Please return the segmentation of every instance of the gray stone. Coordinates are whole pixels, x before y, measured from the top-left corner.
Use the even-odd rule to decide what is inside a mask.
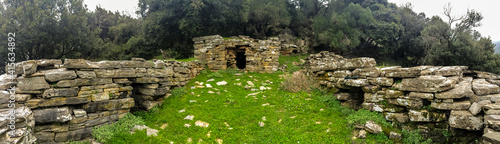
[[[94,70],[95,73],[97,78],[123,78],[132,77],[136,77],[136,73],[134,69],[98,69]]]
[[[492,110],[500,110],[500,104],[486,104],[482,106],[483,109]]]
[[[493,129],[497,131],[500,131],[500,115],[486,115],[488,116],[484,116],[484,124],[488,127]]]
[[[45,123],[62,122],[66,122],[71,120],[72,118],[71,113],[68,107],[63,107],[61,108],[55,108],[41,109],[33,110],[35,121],[37,123]]]
[[[57,142],[61,142],[76,141],[81,140],[86,138],[91,137],[92,128],[82,128],[84,129],[79,129],[72,131],[65,132],[59,133],[58,132],[55,136],[55,141]]]
[[[138,78],[134,79],[134,83],[158,83],[160,80],[158,78],[152,77],[140,77],[142,78]]]
[[[73,88],[63,88],[53,89],[55,88],[45,90],[42,96],[44,97],[42,98],[62,97],[73,97],[78,95],[79,88],[75,87]]]
[[[96,78],[96,73],[93,71],[78,71],[76,72],[78,76],[78,77],[86,79],[95,78]]]
[[[434,72],[433,74],[435,75],[448,76],[460,76],[464,73],[462,72],[468,68],[467,66],[444,66]]]
[[[482,130],[483,126],[483,121],[482,117],[477,117],[473,115],[468,111],[460,111],[452,110],[449,119],[449,123],[450,127],[463,129],[476,131],[478,130]]]
[[[37,140],[37,142],[42,143],[54,143],[55,133],[51,132],[38,132],[34,134]]]
[[[36,73],[37,69],[37,65],[38,66],[36,62],[37,61],[32,60],[28,60],[30,61],[24,61],[22,64],[23,69],[24,73],[25,74],[27,75]]]
[[[350,77],[352,76],[352,72],[348,70],[341,70],[333,72],[332,76],[337,78],[341,78]]]
[[[377,134],[381,132],[382,132],[382,128],[381,126],[377,124],[373,121],[370,120],[369,122],[368,120],[364,126],[364,129],[369,132],[372,133]]]
[[[446,115],[443,113],[429,112],[426,110],[422,110],[418,111],[414,110],[409,110],[408,115],[410,119],[410,121],[415,122],[441,122],[445,120],[446,120]]]
[[[38,60],[36,61],[38,66],[45,67],[59,65],[63,64],[61,63],[63,62],[59,59],[41,59],[43,60]]]
[[[409,98],[414,98],[427,99],[429,100],[434,99],[434,94],[432,93],[424,93],[414,92],[410,92],[408,95]]]
[[[33,77],[27,78],[21,77],[17,79],[18,83],[17,87],[19,90],[26,91],[32,91],[46,89],[50,88],[50,85],[46,82],[44,77]]]
[[[496,94],[500,92],[500,87],[497,85],[492,84],[488,82],[484,79],[474,79],[473,83],[472,84],[472,89],[474,90],[475,94],[481,96],[483,95]]]
[[[387,99],[388,102],[395,105],[403,106],[414,109],[420,109],[423,105],[423,100],[421,99],[412,99],[402,98],[399,98],[395,99]]]
[[[377,85],[366,85],[368,86],[363,86],[361,89],[364,91],[362,92],[369,93],[375,93],[380,90],[381,90],[381,86]]]
[[[471,105],[470,101],[466,100],[465,101],[457,102],[453,102],[449,103],[445,102],[437,102],[433,101],[431,104],[431,107],[436,109],[445,110],[468,110]]]
[[[344,82],[345,85],[353,87],[360,87],[365,86],[369,84],[367,79],[345,79]]]
[[[43,74],[44,72],[45,79],[50,82],[54,82],[64,80],[68,80],[75,79],[77,76],[74,70],[68,70],[64,68],[61,69],[57,69],[41,71]]]
[[[82,117],[87,115],[86,111],[82,109],[74,109],[73,112],[76,118],[77,117]]]
[[[474,95],[474,91],[472,91],[472,86],[471,81],[472,83],[472,79],[471,77],[462,78],[465,80],[463,80],[451,90],[440,93],[436,93],[435,96],[436,98],[441,99],[455,99],[467,97],[471,97]]]
[[[364,98],[365,102],[379,102],[384,100],[384,95],[381,95],[369,93],[364,93]]]
[[[476,115],[481,112],[482,108],[481,110],[481,105],[479,103],[476,102],[472,103],[472,104],[469,109],[469,111],[472,113],[470,114]]]
[[[445,91],[451,89],[455,86],[456,81],[445,77],[439,76],[421,76],[417,78],[409,78],[403,79],[401,83],[395,84],[394,88],[403,91],[425,92],[440,92]]]
[[[389,121],[396,121],[401,123],[405,123],[409,122],[409,117],[407,113],[392,113],[386,112],[388,113],[383,113],[383,116],[384,114],[386,120]]]
[[[7,74],[4,74],[0,75],[0,90],[6,90],[10,88],[10,87],[15,85],[15,83],[13,83],[15,79],[12,79],[11,75],[12,77],[12,75],[5,73]]]
[[[478,78],[491,79],[496,80],[500,80],[500,76],[492,73],[486,72],[476,71],[472,71],[475,73],[476,73]]]
[[[385,95],[384,99],[385,98],[399,98],[400,96],[404,96],[404,92],[396,90],[393,90],[387,89]]]
[[[134,134],[136,130],[146,130],[147,137],[148,136],[157,136],[157,134],[159,131],[155,129],[149,128],[148,126],[142,125],[135,125],[131,130],[131,134]]]
[[[499,144],[500,142],[500,132],[494,132],[492,133],[484,134],[483,137],[483,144]]]
[[[388,68],[383,68],[381,69],[382,73],[381,76],[388,77],[390,77],[409,78],[421,76],[420,75],[421,70],[414,68],[409,68],[391,67],[386,67]]]
[[[379,69],[375,67],[371,67],[369,68],[364,68],[356,69],[352,72],[353,76],[357,76],[361,78],[372,77],[379,77],[381,73],[380,69]]]

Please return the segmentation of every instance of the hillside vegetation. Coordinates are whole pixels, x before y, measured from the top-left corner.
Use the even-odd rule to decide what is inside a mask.
[[[482,14],[475,10],[468,10],[465,15],[459,16],[452,14],[452,4],[443,7],[446,19],[414,12],[411,4],[398,6],[385,0],[239,0],[168,0],[139,0],[137,13],[140,17],[136,18],[99,7],[91,11],[79,0],[56,0],[52,1],[32,0],[4,0],[0,8],[1,33],[16,32],[16,61],[32,59],[53,58],[57,59],[72,58],[99,59],[128,59],[135,57],[150,59],[161,55],[162,49],[166,58],[187,58],[193,55],[192,38],[200,36],[219,34],[223,36],[246,35],[256,38],[263,39],[284,33],[288,33],[307,41],[313,53],[323,50],[333,51],[344,56],[355,57],[366,56],[373,57],[380,61],[396,62],[403,66],[428,65],[465,65],[472,69],[500,73],[500,56],[494,53],[494,45],[489,37],[484,37],[474,28],[481,26]],[[0,35],[0,45],[7,45],[7,35]],[[0,49],[0,55],[7,55],[8,49]],[[0,59],[0,66],[5,65],[6,59]]]

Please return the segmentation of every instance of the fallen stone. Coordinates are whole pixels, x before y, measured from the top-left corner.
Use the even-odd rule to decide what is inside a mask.
[[[468,111],[460,111],[452,110],[449,119],[449,123],[450,127],[463,129],[476,131],[478,130],[482,130],[483,126],[483,121],[482,117],[478,117],[474,116]]]
[[[475,94],[479,96],[492,94],[496,94],[500,92],[500,87],[497,85],[492,84],[488,82],[484,79],[474,79],[472,85],[472,89],[474,90]]]
[[[374,134],[378,134],[378,133],[382,132],[382,128],[381,126],[377,124],[373,121],[369,120],[371,121],[367,121],[364,126],[364,129],[369,132]]]

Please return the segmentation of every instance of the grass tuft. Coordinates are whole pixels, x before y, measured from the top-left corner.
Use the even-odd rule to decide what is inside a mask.
[[[138,125],[143,125],[145,124],[141,118],[137,117],[130,113],[129,113],[115,123],[107,125],[104,125],[100,127],[94,127],[92,132],[92,136],[97,140],[104,143],[108,142],[114,137],[116,133],[126,133],[130,131],[133,126]]]

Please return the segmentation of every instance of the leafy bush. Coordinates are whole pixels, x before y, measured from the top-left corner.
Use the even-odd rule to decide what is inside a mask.
[[[210,74],[206,77],[209,78],[221,78],[224,76],[218,72],[215,72]]]
[[[188,93],[184,87],[180,88],[176,88],[172,90],[172,96],[175,97],[181,97]]]
[[[92,136],[98,141],[104,143],[108,141],[113,138],[114,134],[121,132],[126,132],[130,131],[133,126],[138,125],[143,125],[145,124],[141,118],[133,115],[134,114],[129,113],[115,123],[107,125],[104,125],[100,127],[94,127],[92,132]]]
[[[282,83],[281,88],[287,91],[292,92],[300,92],[298,91],[310,92],[315,89],[317,89],[320,87],[318,83],[316,82],[314,78],[310,76],[306,76],[304,72],[302,71],[298,71],[296,72],[295,72],[291,75],[287,74],[285,78],[285,81]]]
[[[410,144],[431,144],[432,142],[432,140],[430,139],[425,140],[425,138],[420,134],[420,130],[417,130],[411,131],[404,130],[402,131],[403,135],[403,143]]]

